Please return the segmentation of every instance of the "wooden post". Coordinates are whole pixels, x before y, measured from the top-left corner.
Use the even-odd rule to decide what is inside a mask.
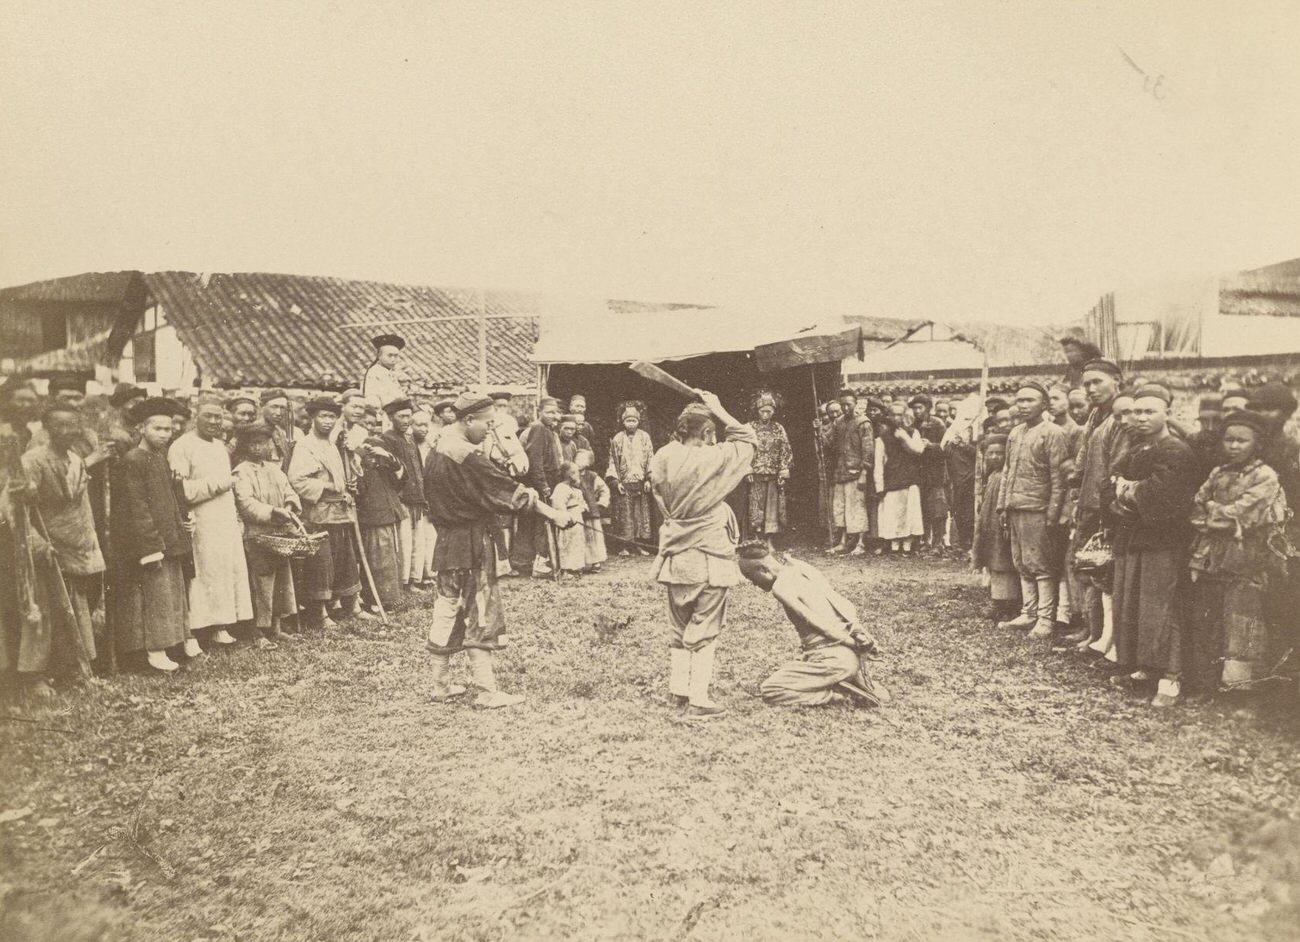
[[[814,416],[816,424],[814,428],[814,437],[815,453],[818,467],[820,507],[825,520],[828,532],[828,541],[831,546],[835,544],[831,488],[826,472],[824,453],[822,445],[820,423],[820,402],[815,375],[816,365],[809,363],[812,393],[814,398]]]
[[[486,304],[486,289],[480,289],[479,296],[478,321],[478,379],[480,387],[480,392],[486,394],[488,386],[487,353],[487,327]]]

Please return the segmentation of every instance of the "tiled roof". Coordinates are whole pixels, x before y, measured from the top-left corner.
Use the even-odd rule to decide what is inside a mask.
[[[116,304],[125,302],[138,286],[139,272],[125,271],[121,272],[89,273],[27,284],[0,290],[0,299],[18,301],[75,302]]]
[[[478,291],[347,280],[339,278],[247,273],[200,275],[184,272],[146,273],[144,282],[200,368],[205,381],[217,386],[288,386],[341,389],[358,383],[375,356],[368,338],[382,332],[398,332],[408,341],[400,370],[413,385],[428,388],[462,387],[478,382]],[[485,302],[487,315],[518,315],[488,320],[488,380],[493,385],[529,385],[535,381],[535,369],[528,357],[537,336],[536,319],[542,303],[540,295],[488,290]],[[423,318],[458,317],[470,319],[438,322],[417,322]]]
[[[110,356],[112,328],[108,328],[76,344],[63,348],[54,349],[19,360],[15,364],[14,372],[23,375],[48,375],[65,373],[84,374],[94,373],[96,365],[109,362]]]

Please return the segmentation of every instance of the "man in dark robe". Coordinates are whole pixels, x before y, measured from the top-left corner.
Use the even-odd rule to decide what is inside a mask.
[[[532,489],[537,492],[543,502],[549,503],[552,489],[560,481],[561,445],[556,430],[560,418],[559,401],[545,396],[539,402],[539,417],[518,437],[528,459],[528,469],[524,481]],[[550,575],[555,560],[551,560],[550,537],[547,521],[538,516],[518,520],[516,536],[510,550],[511,572],[539,576]]]
[[[426,515],[427,503],[424,493],[423,465],[416,445],[409,433],[412,425],[414,409],[411,399],[404,398],[388,403],[385,407],[391,427],[381,435],[385,450],[400,462],[402,470],[399,476],[399,497],[406,514],[398,523],[399,558],[399,579],[405,592],[412,591],[423,575],[416,563],[415,547],[418,524]]]
[[[499,648],[505,621],[497,583],[495,534],[498,514],[519,514],[527,512],[564,527],[575,523],[566,513],[552,509],[535,491],[517,482],[484,455],[481,446],[488,433],[493,407],[491,398],[468,393],[456,400],[457,422],[441,434],[426,462],[426,492],[429,503],[428,515],[438,532],[433,561],[438,589],[427,641],[433,656],[433,700],[440,702],[464,694],[465,687],[450,682],[450,657],[465,650],[470,661],[471,681],[478,691],[474,705],[488,708],[511,706],[524,699],[498,690],[491,653]]]
[[[1181,695],[1181,679],[1189,654],[1183,608],[1192,530],[1189,522],[1198,485],[1196,459],[1188,445],[1168,430],[1168,415],[1173,396],[1165,388],[1151,383],[1136,389],[1131,417],[1133,436],[1129,451],[1116,463],[1105,493],[1105,524],[1114,531],[1114,603],[1115,639],[1119,665],[1125,670],[1110,679],[1118,686],[1159,681],[1153,707],[1168,707]]]

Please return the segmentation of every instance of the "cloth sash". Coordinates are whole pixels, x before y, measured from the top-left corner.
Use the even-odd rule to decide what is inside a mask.
[[[666,559],[690,550],[697,550],[709,556],[721,559],[734,559],[739,539],[739,524],[730,505],[723,501],[703,516],[678,519],[665,517],[659,531],[660,547],[654,573],[656,579]]]

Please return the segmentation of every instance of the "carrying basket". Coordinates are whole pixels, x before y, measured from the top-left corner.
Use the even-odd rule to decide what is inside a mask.
[[[1075,569],[1085,572],[1098,572],[1108,569],[1113,563],[1113,552],[1112,545],[1109,535],[1104,531],[1099,531],[1091,536],[1084,545],[1075,553]]]
[[[295,514],[293,518],[294,531],[285,533],[259,533],[253,535],[251,542],[277,556],[296,559],[304,559],[314,557],[320,551],[328,536],[325,532],[309,533]]]

